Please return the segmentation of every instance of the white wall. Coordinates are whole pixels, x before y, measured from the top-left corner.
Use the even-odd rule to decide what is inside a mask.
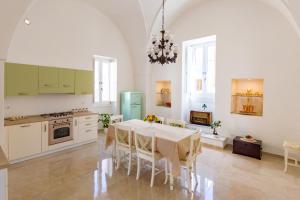
[[[151,101],[151,110],[148,112],[154,114],[164,116],[162,117],[175,118],[180,119],[180,114],[179,112],[179,117],[177,117],[178,107],[180,113],[181,101],[181,70],[180,72],[178,68],[173,64],[165,65],[164,66],[154,64],[152,70],[152,78],[151,89],[152,93],[150,93],[151,97],[150,99]],[[156,95],[156,81],[160,81],[158,80],[166,80],[171,81],[171,108],[156,106],[156,101],[155,103]]]
[[[127,45],[119,29],[114,25],[110,19],[102,14],[95,8],[79,0],[45,0],[41,1],[37,1],[24,15],[20,20],[14,33],[8,52],[7,61],[12,62],[33,64],[93,70],[93,55],[98,55],[112,57],[118,59],[118,91],[129,90],[134,87],[134,83],[132,65]],[[5,116],[34,114],[63,111],[78,107],[88,107],[94,110],[103,112],[110,111],[110,108],[99,108],[92,105],[92,96],[56,95],[42,95],[33,97],[9,97],[5,98]],[[31,21],[30,27],[24,24],[24,17],[28,17]]]
[[[211,0],[189,10],[174,22],[170,29],[176,41],[180,46],[183,41],[216,34],[217,38],[217,63],[216,86],[216,111],[213,118],[223,121],[222,133],[231,138],[236,135],[250,134],[263,140],[264,151],[282,154],[282,143],[285,139],[300,142],[300,103],[300,96],[299,92],[300,80],[298,76],[300,61],[300,42],[296,33],[283,16],[276,10],[259,1],[249,0],[242,1],[238,0],[217,1]],[[231,78],[247,78],[264,78],[264,117],[255,117],[230,114],[231,96]],[[154,106],[154,97],[151,98],[152,112],[168,116],[165,117],[181,118],[182,65],[181,57],[176,64],[161,66],[153,66],[152,75],[152,87],[155,80],[172,80],[172,109],[166,112]],[[154,93],[155,88],[151,87]]]

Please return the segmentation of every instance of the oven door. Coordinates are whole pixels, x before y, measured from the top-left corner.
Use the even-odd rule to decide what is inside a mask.
[[[62,124],[58,124],[50,125],[49,143],[49,145],[52,145],[65,142],[68,141],[73,140],[73,137],[72,124],[68,123],[64,123]]]

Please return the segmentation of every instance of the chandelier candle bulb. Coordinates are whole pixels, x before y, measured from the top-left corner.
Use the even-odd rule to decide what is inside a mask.
[[[165,39],[167,43],[170,39],[170,35],[167,33],[166,32]]]
[[[162,13],[162,28],[160,32],[161,33],[159,39],[157,39],[156,35],[153,35],[152,41],[152,45],[151,50],[147,52],[149,58],[149,62],[152,63],[159,63],[162,65],[172,63],[176,63],[176,61],[178,54],[178,49],[173,47],[177,46],[174,43],[173,34],[172,36],[169,32],[165,31],[164,22],[164,16],[165,0],[163,0]]]
[[[173,52],[175,54],[179,53],[178,52],[178,48],[179,47],[175,46]]]
[[[152,42],[154,44],[155,44],[157,40],[156,35],[153,35]]]

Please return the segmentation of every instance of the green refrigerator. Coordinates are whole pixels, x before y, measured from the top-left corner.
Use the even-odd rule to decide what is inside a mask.
[[[122,92],[121,95],[121,113],[123,116],[124,121],[134,119],[142,119],[142,105],[143,93],[139,92],[131,92],[127,91],[129,92]]]

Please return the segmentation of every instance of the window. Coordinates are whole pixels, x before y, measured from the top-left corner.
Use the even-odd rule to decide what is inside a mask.
[[[186,87],[190,95],[195,95],[200,94],[204,95],[215,94],[215,74],[216,56],[216,52],[215,41],[208,40],[210,41],[204,41],[192,44],[187,47],[187,63],[186,76],[187,74],[186,81],[187,79]]]
[[[107,103],[116,102],[117,98],[117,60],[115,59],[97,56],[95,56],[94,63],[95,80],[94,85],[95,90],[94,95],[94,102],[97,103]]]
[[[182,118],[188,120],[189,116],[189,112],[192,110],[203,110],[202,106],[205,104],[207,107],[206,111],[214,112],[215,107],[215,87],[216,65],[216,35],[188,41],[183,42],[183,84],[184,84],[182,96],[183,100],[182,109]]]

